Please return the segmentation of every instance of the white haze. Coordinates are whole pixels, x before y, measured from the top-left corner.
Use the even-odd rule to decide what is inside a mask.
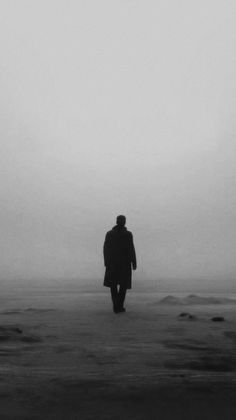
[[[128,228],[133,231],[138,259],[137,279],[181,279],[187,282],[197,280],[233,285],[236,273],[236,224],[235,113],[236,63],[235,59],[236,21],[236,1],[224,0],[148,0],[91,1],[73,0],[2,0],[0,20],[1,145],[0,166],[1,279],[49,279],[54,278],[103,279],[102,248],[105,232],[114,225],[116,214],[126,214]]]

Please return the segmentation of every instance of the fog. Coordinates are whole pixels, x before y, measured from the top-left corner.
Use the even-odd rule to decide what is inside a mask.
[[[105,234],[115,223],[116,214],[127,215],[127,226],[134,234],[138,263],[136,278],[142,280],[180,279],[184,281],[210,281],[216,284],[233,285],[236,272],[236,239],[235,216],[236,212],[235,125],[236,72],[235,49],[236,32],[235,25],[236,11],[235,2],[227,0],[179,0],[140,1],[128,0],[110,1],[2,0],[0,21],[1,145],[0,163],[1,167],[0,187],[1,195],[0,219],[1,223],[0,252],[1,279],[50,279],[55,278],[102,279],[103,271],[102,247]]]

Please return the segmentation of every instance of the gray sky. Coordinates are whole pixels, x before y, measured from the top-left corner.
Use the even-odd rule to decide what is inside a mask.
[[[1,136],[0,177],[1,206],[0,211],[1,230],[0,245],[1,278],[98,278],[103,276],[102,246],[105,232],[113,226],[117,214],[126,214],[128,227],[133,231],[138,255],[139,271],[134,275],[141,279],[180,278],[188,280],[198,278],[233,283],[236,273],[236,197],[235,140],[236,62],[235,58],[236,22],[236,1],[224,0],[118,0],[80,0],[1,0],[0,29]]]

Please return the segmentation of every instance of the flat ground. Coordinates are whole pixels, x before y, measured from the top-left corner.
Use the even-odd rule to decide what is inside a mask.
[[[67,419],[104,419],[198,420],[236,420],[236,303],[220,295],[215,302],[208,298],[212,296],[198,294],[199,298],[172,294],[176,299],[167,299],[166,304],[161,301],[167,295],[132,290],[128,295],[126,304],[127,313],[113,314],[108,289],[88,288],[69,285],[65,287],[49,286],[3,289],[1,294],[0,331],[0,419]],[[214,323],[211,319],[215,316],[223,316],[225,321]]]

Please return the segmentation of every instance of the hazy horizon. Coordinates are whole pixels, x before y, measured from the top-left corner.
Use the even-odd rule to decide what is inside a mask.
[[[236,10],[235,3],[229,0],[169,1],[164,0],[143,2],[136,0],[113,2],[45,0],[32,2],[28,0],[1,1],[0,32],[1,57],[0,62],[1,106],[1,169],[0,188],[2,200],[0,212],[1,231],[0,276],[1,280],[22,279],[101,279],[104,272],[102,250],[105,233],[114,225],[117,214],[126,214],[128,228],[133,232],[139,267],[134,277],[139,281],[169,279],[185,283],[199,281],[222,287],[233,287],[236,276],[236,237],[235,216],[236,212],[235,125],[236,70],[235,49],[236,32],[235,25]]]

